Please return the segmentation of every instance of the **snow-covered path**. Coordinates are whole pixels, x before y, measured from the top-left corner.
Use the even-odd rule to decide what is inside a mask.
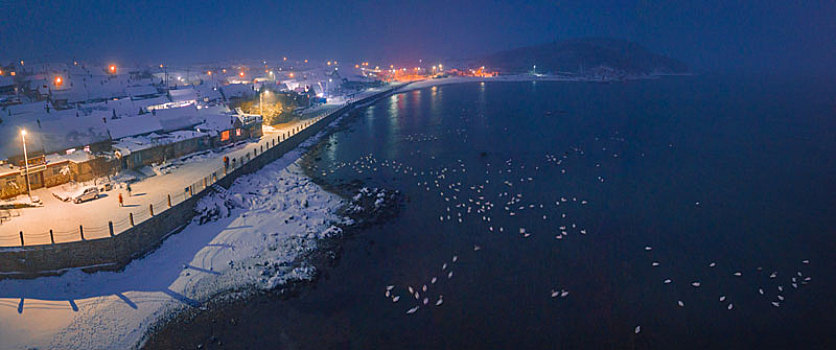
[[[202,199],[199,207],[218,207],[223,214],[226,210],[223,202],[235,204],[229,216],[201,225],[193,222],[181,232],[168,238],[161,247],[143,259],[133,261],[121,272],[101,272],[89,274],[73,270],[61,276],[24,280],[0,280],[0,349],[49,348],[74,349],[123,349],[137,346],[149,326],[172,311],[185,307],[198,307],[212,295],[235,288],[271,288],[288,280],[312,278],[313,269],[296,261],[298,257],[316,247],[316,239],[334,223],[343,220],[332,213],[342,203],[340,198],[323,190],[305,177],[296,162],[304,149],[296,149],[255,173],[238,178],[226,195],[212,194]],[[308,140],[302,148],[314,141]]]

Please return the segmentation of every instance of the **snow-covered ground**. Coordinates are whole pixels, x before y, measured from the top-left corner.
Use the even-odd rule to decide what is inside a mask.
[[[0,280],[0,349],[54,348],[61,349],[125,349],[138,346],[149,326],[182,308],[199,307],[212,296],[225,291],[238,290],[269,289],[292,280],[313,278],[313,267],[299,262],[298,258],[315,248],[321,235],[337,231],[332,225],[347,220],[334,214],[343,202],[338,196],[326,192],[307,178],[296,162],[304,150],[314,142],[317,136],[255,173],[238,178],[227,193],[207,195],[198,206],[206,213],[216,213],[216,220],[200,225],[197,218],[181,232],[168,238],[158,249],[144,258],[132,262],[121,272],[102,272],[88,274],[74,269],[62,276],[23,280]]]

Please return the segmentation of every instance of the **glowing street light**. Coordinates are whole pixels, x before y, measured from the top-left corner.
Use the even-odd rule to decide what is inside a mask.
[[[63,80],[61,76],[56,76],[54,79],[54,84],[56,87],[60,87],[63,83]]]
[[[117,70],[117,69],[116,65],[112,64],[108,67],[108,70],[110,74],[116,74]]]
[[[211,70],[209,71],[207,71],[207,75],[211,76],[213,73]]]
[[[267,94],[268,96],[270,92],[269,90],[263,90],[259,95],[259,105],[260,113],[259,113],[263,118],[263,95]]]
[[[27,195],[31,201],[30,184],[29,180],[28,159],[28,155],[27,153],[25,137],[27,133],[25,129],[21,129],[20,134],[23,147],[24,155],[25,178],[26,183]]]
[[[239,75],[242,79],[245,75],[245,74],[242,70],[240,73],[239,71]]]

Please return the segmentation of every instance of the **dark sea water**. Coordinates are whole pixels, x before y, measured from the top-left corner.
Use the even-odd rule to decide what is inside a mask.
[[[333,134],[317,155],[316,172],[327,182],[361,179],[367,186],[401,190],[405,199],[398,217],[352,236],[343,243],[341,259],[312,287],[288,301],[266,295],[214,311],[237,320],[236,327],[195,323],[182,327],[214,336],[232,347],[324,349],[461,348],[658,348],[834,348],[836,328],[836,277],[836,82],[824,80],[783,80],[700,76],[606,84],[569,82],[481,83],[434,87],[391,96],[360,112],[345,130]],[[400,299],[395,303],[385,295],[388,284]],[[420,292],[418,300],[407,291],[408,285]],[[413,315],[406,311],[419,304]]]

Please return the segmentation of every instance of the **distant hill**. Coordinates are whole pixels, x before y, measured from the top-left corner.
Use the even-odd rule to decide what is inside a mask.
[[[680,61],[672,58],[651,52],[644,47],[636,43],[624,40],[607,38],[581,38],[534,46],[524,47],[500,52],[489,55],[480,59],[485,65],[503,72],[514,73],[529,72],[535,64],[537,73],[571,73],[579,75],[599,75],[603,70],[617,75],[642,75],[654,73],[685,73],[689,71],[687,65]]]

